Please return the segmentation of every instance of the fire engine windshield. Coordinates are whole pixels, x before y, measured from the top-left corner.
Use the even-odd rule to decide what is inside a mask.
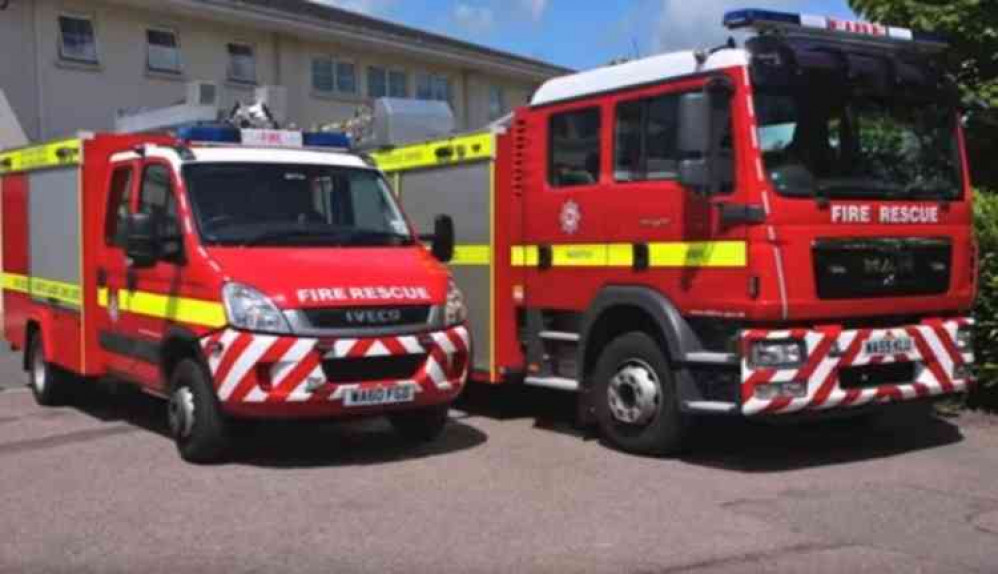
[[[388,186],[376,171],[319,165],[240,163],[196,163],[185,166],[183,171],[188,193],[203,241],[210,245],[271,246],[398,246],[415,244],[413,235]]]
[[[960,198],[962,184],[956,109],[942,92],[914,81],[904,84],[909,76],[916,77],[921,70],[915,67],[900,68],[910,76],[897,72],[899,64],[883,60],[856,58],[833,53],[822,54],[826,65],[824,69],[803,69],[796,75],[800,80],[789,83],[760,81],[756,86],[755,99],[760,145],[769,179],[777,191],[785,196],[865,199],[944,200]],[[885,79],[895,77],[893,85]],[[765,74],[756,74],[763,81]]]

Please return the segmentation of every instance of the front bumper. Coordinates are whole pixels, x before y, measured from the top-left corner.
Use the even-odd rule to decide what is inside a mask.
[[[263,335],[228,329],[213,334],[200,341],[222,410],[231,415],[255,418],[308,418],[368,415],[445,404],[457,398],[466,383],[470,362],[470,336],[467,327],[459,326],[445,330],[415,335],[353,339],[315,338]],[[367,407],[347,407],[343,402],[349,392],[360,389],[404,387],[414,387],[415,400],[404,404]]]
[[[749,416],[794,413],[918,399],[965,392],[972,383],[970,368],[974,361],[973,353],[957,350],[957,329],[972,324],[972,319],[934,319],[917,324],[886,329],[865,329],[847,330],[839,326],[776,331],[750,330],[742,333],[741,387],[742,391],[741,412]],[[752,342],[767,340],[804,340],[806,352],[804,364],[798,368],[753,368],[747,359]],[[888,355],[869,352],[866,342],[896,340],[904,338],[912,342],[910,350]],[[887,372],[895,379],[899,373],[911,373],[905,380],[880,380]]]

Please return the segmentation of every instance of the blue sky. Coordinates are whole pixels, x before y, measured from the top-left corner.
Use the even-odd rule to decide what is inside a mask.
[[[676,49],[712,46],[723,42],[727,35],[720,23],[724,12],[733,8],[756,7],[855,18],[844,0],[314,0],[523,55],[578,69],[595,67],[618,57],[650,54]]]

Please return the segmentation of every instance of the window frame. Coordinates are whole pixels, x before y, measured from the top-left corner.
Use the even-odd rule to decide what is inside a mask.
[[[553,111],[548,115],[546,123],[547,135],[547,149],[546,166],[547,172],[545,180],[548,189],[556,191],[569,190],[575,190],[599,185],[603,182],[605,153],[604,147],[605,107],[602,102],[587,102],[577,107]],[[557,117],[573,114],[587,113],[593,111],[597,112],[599,120],[597,128],[597,148],[599,152],[597,177],[590,183],[584,183],[569,185],[559,185],[555,183],[554,176],[555,172],[554,165],[554,142],[555,134],[552,128],[554,122]]]
[[[506,96],[506,90],[504,86],[500,86],[492,83],[489,87],[489,120],[494,121],[504,116],[509,113],[508,100]],[[494,95],[498,95],[499,111],[497,114],[493,108],[493,104],[496,103],[493,99]]]
[[[365,72],[365,93],[368,98],[373,100],[375,99],[388,97],[389,84],[388,83],[388,72],[389,68],[385,66],[373,64],[367,64]],[[384,93],[380,95],[375,95],[372,90],[372,72],[378,70],[383,74],[384,84]]]
[[[429,70],[420,70],[415,72],[414,83],[414,91],[413,98],[422,101],[438,101],[445,102],[452,106],[454,94],[452,77],[448,74],[428,71]],[[435,94],[435,82],[442,79],[447,85],[447,96],[445,99],[437,98]],[[425,77],[428,81],[429,97],[424,98],[419,95],[419,83],[420,77]]]
[[[179,31],[174,28],[166,26],[145,26],[146,44],[146,64],[145,68],[148,73],[172,76],[183,76],[185,69],[185,64],[183,56],[182,47]],[[167,33],[172,35],[175,43],[174,48],[177,53],[177,69],[173,70],[152,67],[150,60],[150,51],[149,32],[154,32]]]
[[[409,99],[410,95],[409,88],[409,73],[406,69],[398,67],[388,67],[386,73],[386,83],[387,97],[394,98]],[[392,94],[392,74],[401,74],[403,81],[403,96],[396,96]]]
[[[92,13],[66,12],[57,12],[56,19],[56,23],[58,35],[58,58],[60,62],[81,66],[97,67],[101,67],[101,50],[98,36],[99,36],[96,16]],[[68,55],[65,46],[65,36],[62,27],[62,21],[64,18],[85,21],[89,23],[91,31],[94,51],[94,60],[84,59]]]
[[[343,58],[333,57],[334,66],[335,88],[335,93],[350,96],[358,96],[360,93],[359,66],[356,60],[352,58]],[[340,84],[340,73],[339,66],[342,64],[350,64],[353,68],[353,91],[342,90]]]
[[[676,182],[679,178],[677,163],[677,173],[672,177],[652,178],[648,177],[647,170],[648,155],[647,150],[647,130],[649,123],[649,108],[652,101],[664,98],[680,98],[684,95],[702,91],[702,87],[698,88],[687,88],[671,89],[653,94],[636,97],[621,98],[613,103],[612,146],[611,165],[614,183],[622,185],[662,182]],[[641,113],[641,155],[640,159],[644,168],[644,177],[640,179],[622,179],[618,177],[618,160],[619,143],[618,134],[620,111],[621,106],[638,103],[642,106]],[[677,158],[677,162],[681,162],[683,158]]]
[[[134,213],[142,213],[146,176],[152,168],[160,168],[165,170],[169,187],[166,196],[167,205],[172,200],[175,209],[176,229],[176,236],[161,235],[160,238],[166,248],[166,242],[173,242],[177,245],[175,253],[164,253],[160,261],[176,265],[183,265],[186,261],[184,216],[182,212],[182,204],[179,197],[181,188],[172,165],[168,161],[158,158],[154,158],[141,164],[140,175],[136,185],[134,199],[133,198]]]
[[[227,58],[227,62],[226,79],[230,82],[243,85],[257,85],[259,76],[257,64],[257,51],[254,43],[237,40],[233,40],[225,42]],[[233,74],[234,70],[231,48],[234,46],[248,48],[252,57],[253,65],[252,71],[253,75],[252,79],[243,78],[237,77]]]
[[[332,55],[316,53],[311,56],[309,63],[310,88],[312,93],[324,96],[329,96],[337,93],[337,61]],[[328,62],[331,69],[331,88],[328,90],[321,89],[316,84],[315,67],[316,61],[324,60]]]

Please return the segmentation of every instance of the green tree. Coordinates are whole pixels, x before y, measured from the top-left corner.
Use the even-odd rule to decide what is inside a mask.
[[[998,0],[849,0],[850,6],[863,17],[868,20],[940,34],[948,40],[951,46],[948,62],[949,69],[959,82],[967,104],[983,103],[988,109],[968,114],[967,137],[975,184],[998,190],[998,83]]]

